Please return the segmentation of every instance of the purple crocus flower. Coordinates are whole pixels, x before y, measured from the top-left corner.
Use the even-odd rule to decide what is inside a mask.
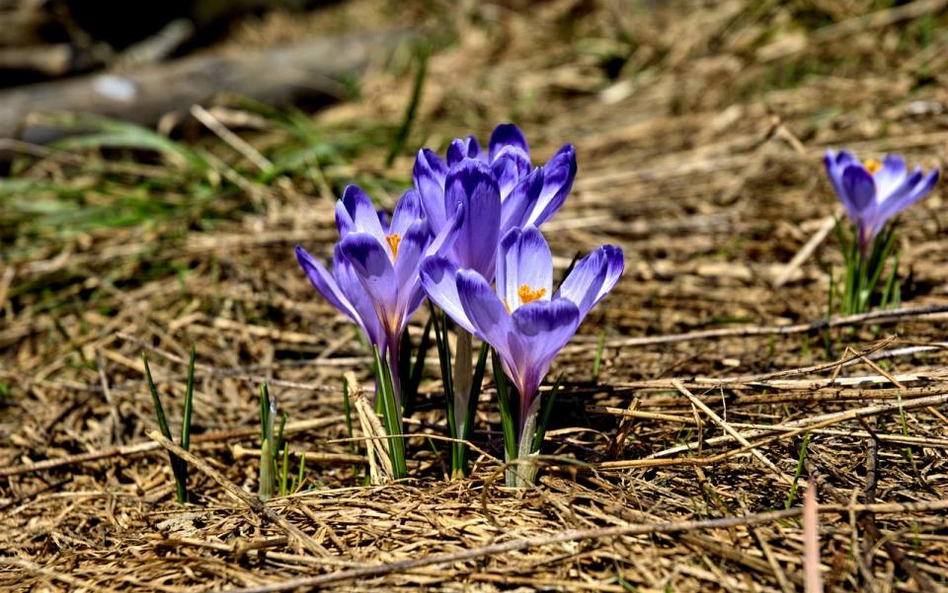
[[[608,245],[599,247],[577,263],[556,294],[552,294],[552,256],[547,242],[536,227],[530,226],[525,229],[513,228],[501,240],[496,263],[496,287],[492,289],[489,281],[477,271],[461,268],[445,257],[426,257],[421,266],[421,279],[428,296],[460,326],[490,344],[500,356],[504,370],[518,390],[520,397],[520,434],[516,437],[522,443],[524,429],[531,417],[535,417],[539,407],[538,389],[554,358],[572,337],[588,311],[613,288],[621,276],[624,264],[623,252],[619,247]]]
[[[301,246],[296,247],[297,259],[313,285],[328,302],[355,321],[383,356],[387,356],[397,394],[399,390],[397,371],[399,340],[410,318],[425,298],[418,271],[419,264],[424,257],[439,254],[450,247],[464,218],[465,206],[456,207],[448,224],[436,236],[431,234],[417,191],[409,190],[400,198],[389,221],[387,215],[377,211],[368,195],[357,186],[349,185],[336,205],[335,212],[340,241],[335,247],[331,273]]]
[[[429,149],[419,150],[414,167],[414,182],[433,232],[438,232],[450,219],[456,204],[466,202],[470,214],[454,247],[454,259],[460,267],[476,270],[489,280],[493,278],[493,247],[512,227],[539,226],[557,212],[570,192],[576,173],[575,150],[567,143],[543,167],[533,168],[527,142],[522,132],[514,124],[501,124],[492,132],[486,154],[474,136],[454,140],[448,148],[446,161]]]
[[[916,168],[909,176],[903,156],[896,154],[887,154],[881,162],[873,159],[861,162],[851,152],[841,151],[837,154],[828,149],[824,160],[830,180],[849,217],[858,230],[858,238],[861,251],[865,254],[873,239],[889,219],[930,193],[940,174],[936,168],[924,176],[921,168]]]

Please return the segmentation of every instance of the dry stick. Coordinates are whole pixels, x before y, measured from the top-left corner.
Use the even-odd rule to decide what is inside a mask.
[[[659,533],[678,533],[714,529],[726,529],[741,526],[773,522],[777,520],[801,516],[802,506],[750,515],[693,521],[636,524],[597,528],[567,530],[554,534],[545,534],[502,542],[452,553],[425,556],[409,560],[365,566],[317,576],[292,579],[273,584],[240,589],[230,589],[227,593],[277,593],[302,588],[313,588],[355,579],[366,579],[433,565],[449,564],[496,554],[508,553],[541,546],[585,540]],[[818,507],[818,511],[824,513],[838,513],[861,512],[892,513],[928,512],[948,509],[948,499],[918,503],[891,503],[867,505],[827,505]]]
[[[267,171],[274,167],[272,163],[252,146],[228,128],[203,107],[198,104],[193,104],[190,109],[191,114],[226,143],[249,160],[262,171]]]
[[[314,451],[307,451],[290,449],[287,454],[297,457],[305,457],[306,464],[347,465],[364,465],[368,464],[368,460],[364,456],[347,453],[329,453]],[[249,457],[258,459],[261,453],[261,449],[246,448],[238,444],[232,447],[232,454],[235,459],[239,459]]]
[[[129,445],[109,447],[104,449],[69,456],[65,457],[5,468],[0,468],[0,477],[7,477],[32,472],[43,471],[71,465],[104,459],[117,456],[124,456],[138,454],[157,450],[161,448],[154,440]],[[242,428],[211,432],[191,436],[191,444],[239,438],[251,437],[259,434],[259,427],[254,428]],[[338,417],[314,419],[310,420],[290,422],[284,427],[284,435],[323,427],[339,423],[343,417]]]
[[[748,526],[749,530],[757,541],[783,593],[795,593],[794,587],[766,539],[758,528],[754,526]],[[748,514],[748,508],[743,500],[739,499],[738,500],[745,514]]]
[[[889,538],[885,538],[875,524],[872,508],[878,506],[872,503],[863,505],[851,505],[850,513],[862,513],[858,519],[858,523],[875,541],[883,541],[882,548],[895,564],[899,565],[905,573],[914,578],[920,590],[926,593],[935,593],[936,589],[926,575],[917,569],[911,561],[907,559]],[[817,463],[820,459],[819,454],[814,452],[809,452],[804,460],[804,465],[807,471],[813,478],[813,482],[818,482],[824,490],[830,494],[834,499],[844,504],[848,499],[845,494],[837,489],[824,479],[818,468]],[[853,554],[858,554],[859,550],[853,550]]]
[[[149,432],[147,436],[169,451],[205,474],[220,485],[223,489],[246,505],[256,513],[266,518],[281,528],[290,536],[294,538],[303,546],[319,556],[330,556],[330,552],[281,515],[255,497],[247,493],[206,462],[192,453],[185,450],[166,438],[157,429]]]
[[[908,317],[931,315],[948,312],[948,303],[918,307],[906,307],[895,309],[875,311],[860,314],[817,320],[809,323],[777,326],[757,326],[741,328],[725,328],[649,337],[615,339],[607,342],[608,347],[636,346],[675,343],[696,340],[730,337],[746,337],[795,334],[842,326],[889,322]]]
[[[789,439],[799,434],[841,422],[880,415],[897,413],[901,410],[915,409],[923,407],[940,405],[948,403],[948,394],[903,401],[901,407],[897,404],[887,404],[866,407],[789,422],[781,426],[793,429],[788,432],[766,439],[752,446],[758,447],[770,442]],[[610,470],[695,464],[706,465],[715,463],[734,456],[746,453],[751,448],[745,447],[708,457],[679,458],[665,459],[660,458],[671,454],[692,451],[698,444],[693,442],[654,453],[643,459],[604,462],[594,466],[598,470]],[[715,444],[733,439],[729,434],[704,441],[705,445]],[[755,434],[746,436],[759,436]]]
[[[393,474],[390,457],[388,453],[389,443],[384,438],[386,434],[377,416],[368,403],[363,390],[354,372],[348,370],[345,374],[345,378],[349,387],[349,398],[353,405],[363,433],[367,438],[366,445],[366,453],[369,465],[370,478],[373,485],[380,484],[390,480]]]
[[[69,574],[58,572],[54,569],[41,566],[27,560],[19,558],[0,558],[0,565],[16,567],[35,575],[44,577],[60,581],[78,589],[88,589],[90,585],[94,585],[94,590],[100,591],[117,593],[118,590],[106,586],[99,582],[91,581],[89,577],[82,578]]]
[[[854,430],[810,429],[810,433],[823,435],[862,438],[871,437],[876,440],[893,443],[936,448],[948,448],[948,439],[906,436],[899,433],[882,433]],[[693,425],[698,425],[694,419],[681,416],[632,411],[620,408],[601,406],[586,406],[585,411],[602,414],[672,422]],[[781,425],[773,425],[754,423],[730,422],[731,427],[757,431],[754,435],[746,434],[744,436],[759,436],[764,434],[794,431],[798,429]],[[728,440],[729,436],[723,439]]]
[[[595,413],[641,419],[662,421],[687,424],[695,424],[695,420],[692,418],[674,415],[639,411],[613,407],[589,405],[585,407],[585,411]]]
[[[866,502],[872,504],[875,500],[877,481],[879,439],[874,430],[863,418],[859,420],[871,437],[867,447],[866,470],[864,493]],[[876,543],[873,531],[870,529],[865,541],[866,547],[865,551],[858,549],[853,549],[853,555],[860,558],[860,566],[869,566],[871,562],[872,551]],[[874,518],[867,514],[865,519],[874,524]],[[878,418],[874,418],[873,425],[878,427]]]
[[[774,288],[779,288],[784,285],[797,270],[812,254],[816,249],[826,238],[833,229],[836,223],[836,216],[830,216],[825,218],[821,226],[817,231],[783,269],[775,279],[773,283]]]
[[[716,423],[745,447],[750,447],[750,452],[780,479],[789,485],[794,483],[794,479],[785,474],[762,453],[742,435],[725,421],[702,401],[696,397],[676,379],[672,379],[672,384],[684,395],[691,400],[692,404],[703,411],[707,415]]]
[[[823,593],[823,584],[820,569],[819,528],[816,494],[816,482],[810,482],[804,495],[803,512],[803,528],[804,550],[803,558],[805,581],[805,593]]]
[[[877,372],[888,379],[901,393],[906,389],[899,381],[890,374],[884,370],[873,361],[865,356],[859,357],[869,366]],[[927,411],[944,422],[948,423],[945,416],[932,407],[928,407]]]
[[[835,370],[854,363],[860,360],[862,356],[867,356],[881,349],[896,340],[896,336],[890,336],[864,350],[831,362],[761,374],[721,378],[717,377],[696,377],[690,383],[695,385],[715,387],[729,385],[741,385],[754,384],[766,387],[772,386],[768,381],[782,377],[809,374],[830,370]],[[623,383],[616,383],[613,387],[624,388],[673,388],[672,379],[660,379],[644,381]],[[828,385],[841,384],[852,381],[863,381],[867,379],[862,376],[829,381]],[[814,381],[807,381],[803,387],[812,390]]]
[[[97,350],[95,355],[98,373],[104,397],[108,406],[113,425],[112,438],[112,443],[121,443],[121,421],[118,407],[112,396],[105,370],[104,362],[101,355],[101,351]]]

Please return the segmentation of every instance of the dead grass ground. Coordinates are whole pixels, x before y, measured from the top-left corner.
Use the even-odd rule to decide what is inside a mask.
[[[237,33],[234,43],[254,44],[344,28],[422,23],[439,36],[408,148],[387,169],[382,165],[412,87],[410,51],[386,59],[363,81],[360,98],[309,118],[240,106],[213,112],[280,168],[273,176],[195,125],[178,132],[180,141],[160,153],[77,146],[50,151],[22,145],[12,178],[4,180],[0,285],[0,457],[1,587],[10,590],[285,590],[331,585],[353,590],[802,591],[803,585],[802,487],[785,512],[804,432],[810,434],[799,481],[817,483],[823,576],[827,591],[937,591],[948,586],[946,310],[948,306],[945,192],[942,188],[900,217],[903,274],[908,275],[902,313],[824,328],[806,325],[826,318],[827,268],[841,265],[832,233],[799,266],[787,267],[837,208],[819,164],[825,148],[846,146],[869,155],[898,150],[925,167],[948,165],[948,1],[922,0],[898,6],[879,1],[651,3],[614,0],[400,5],[358,0],[304,20],[273,17]],[[412,478],[403,484],[362,487],[363,460],[351,455],[342,416],[341,374],[369,366],[349,324],[313,293],[290,253],[297,242],[328,258],[335,237],[331,203],[343,185],[356,179],[389,206],[409,178],[412,146],[444,147],[452,136],[473,131],[484,139],[495,122],[519,122],[541,159],[567,140],[576,144],[581,172],[564,210],[545,227],[562,270],[573,255],[608,241],[624,246],[626,275],[554,366],[568,378],[545,449],[552,457],[537,490],[515,493],[500,488],[497,460],[483,456],[472,479],[445,483],[443,461],[425,435],[444,434],[438,382],[431,380],[411,428]],[[290,418],[290,448],[310,453],[303,489],[267,505],[280,516],[227,494],[227,484],[256,492],[256,388],[265,377]],[[189,347],[198,344],[191,505],[178,506],[165,452],[146,434],[156,426],[139,358],[146,350],[177,424]],[[485,400],[475,440],[489,455],[499,455],[498,416]],[[598,384],[589,379],[600,330],[607,344]],[[739,431],[753,446],[739,445],[725,430]]]

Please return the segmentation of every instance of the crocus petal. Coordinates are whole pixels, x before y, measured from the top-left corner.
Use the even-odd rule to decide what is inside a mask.
[[[371,343],[377,346],[380,352],[385,350],[387,343],[387,338],[372,300],[364,288],[359,276],[346,256],[342,253],[341,246],[337,244],[334,251],[332,274],[345,298],[349,301],[355,314],[353,318],[364,332]]]
[[[575,151],[571,145],[567,144],[560,149],[542,168],[544,172],[544,179],[543,186],[538,199],[529,217],[525,220],[525,224],[541,225],[552,217],[562,206],[570,192],[576,175],[577,169]]]
[[[453,247],[458,235],[458,232],[465,219],[466,213],[466,208],[464,204],[460,204],[452,217],[437,235],[429,242],[424,255],[426,256],[445,256],[453,250]]]
[[[415,221],[407,231],[402,235],[394,265],[395,279],[399,294],[398,308],[402,313],[406,321],[415,310],[409,305],[415,301],[415,297],[421,289],[418,268],[430,238],[427,227],[427,222],[423,219]]]
[[[579,261],[561,285],[556,297],[568,300],[576,304],[579,310],[581,319],[587,315],[590,309],[609,293],[621,277],[624,266],[624,257],[622,249],[616,246],[606,245],[598,248]]]
[[[395,206],[390,225],[387,234],[397,234],[403,237],[412,224],[425,217],[425,213],[420,196],[417,191],[413,189],[409,189],[404,193]]]
[[[843,195],[840,197],[850,201],[853,211],[861,216],[867,209],[873,205],[875,201],[876,189],[872,176],[860,165],[850,165],[843,171],[842,176]]]
[[[922,178],[921,170],[916,170],[914,174],[907,179],[907,183],[902,186],[906,189],[898,191],[879,206],[877,220],[873,220],[872,234],[879,232],[885,223],[889,219],[928,195],[934,187],[939,177],[939,172],[936,168]]]
[[[875,182],[877,191],[876,199],[880,202],[885,202],[892,193],[903,183],[906,178],[906,165],[904,160],[899,154],[889,154],[883,159],[882,168],[873,174],[873,178]]]
[[[549,369],[553,359],[575,334],[581,319],[579,310],[575,304],[565,299],[557,299],[550,301],[537,301],[524,306],[515,311],[511,317],[514,331],[529,356],[529,361],[521,364],[518,371],[519,377],[512,377],[517,384],[524,402],[527,407]]]
[[[334,307],[357,322],[362,323],[351,304],[340,289],[336,281],[324,266],[302,247],[297,244],[295,251],[297,259],[312,284],[321,295]]]
[[[335,204],[335,218],[340,238],[344,238],[348,233],[356,231],[356,225],[342,200],[338,200]]]
[[[511,146],[504,146],[492,161],[490,166],[498,183],[501,199],[504,200],[521,178],[525,177],[531,170],[530,158],[524,151],[517,147]]]
[[[482,162],[471,159],[466,159],[448,172],[445,195],[445,206],[449,216],[454,216],[459,204],[464,206],[465,215],[454,245],[454,254],[460,267],[473,269],[488,279],[492,279],[495,254],[493,247],[497,244],[499,237],[499,223],[501,211],[501,202],[497,184],[489,168]]]
[[[544,172],[543,168],[538,168],[519,181],[502,203],[502,212],[500,228],[500,236],[502,237],[511,229],[515,227],[524,227],[528,225],[528,221],[535,208],[544,184]]]
[[[447,150],[447,163],[449,168],[454,166],[462,160],[468,158],[485,161],[485,157],[481,148],[476,138],[472,134],[464,139],[454,139]]]
[[[355,226],[354,232],[366,233],[374,237],[378,242],[384,242],[385,234],[377,211],[369,196],[360,188],[354,185],[348,185],[345,190],[341,201],[345,209]]]
[[[501,242],[497,257],[496,282],[497,292],[504,299],[509,310],[514,311],[525,304],[521,300],[520,289],[525,286],[529,291],[542,292],[541,300],[550,300],[552,293],[552,257],[550,249],[544,237],[536,227],[530,226],[523,230],[516,228],[507,233]]]
[[[487,342],[502,353],[508,349],[508,339],[511,328],[511,318],[504,305],[487,282],[480,274],[472,270],[462,269],[457,272],[457,292],[466,317],[472,324],[478,337]]]
[[[344,256],[351,264],[369,297],[378,316],[390,337],[395,336],[400,327],[402,320],[398,310],[398,286],[387,246],[383,247],[374,237],[367,233],[357,232],[350,234],[339,243]]]
[[[442,310],[460,326],[472,334],[476,333],[475,327],[463,309],[458,292],[457,285],[458,267],[445,257],[429,257],[424,259],[420,267],[420,276],[425,292],[432,302]]]
[[[488,146],[488,160],[492,163],[503,148],[508,146],[512,146],[518,148],[529,157],[529,147],[525,137],[521,130],[513,123],[498,125],[493,131],[490,138]]]
[[[384,233],[387,235],[390,234],[391,218],[388,212],[384,209],[379,208],[381,209],[377,209],[377,214]]]
[[[842,150],[835,156],[835,162],[841,169],[845,169],[846,166],[854,164],[861,164],[861,163],[854,153],[848,151]]]
[[[436,233],[444,226],[446,219],[444,196],[445,182],[448,168],[442,159],[435,153],[428,149],[421,149],[418,154],[414,163],[413,176],[414,185],[419,194],[432,231]]]

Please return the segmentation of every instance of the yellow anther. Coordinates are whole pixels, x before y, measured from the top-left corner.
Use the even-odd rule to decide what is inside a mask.
[[[399,246],[401,241],[401,237],[398,233],[394,233],[385,237],[388,244],[392,253],[393,260],[397,258]]]
[[[872,175],[876,174],[880,170],[883,168],[883,164],[879,161],[875,159],[868,159],[863,162],[863,164],[866,170]]]
[[[528,285],[521,285],[518,292],[522,304],[527,304],[543,297],[546,293],[546,288],[540,288],[536,290],[531,289]]]

